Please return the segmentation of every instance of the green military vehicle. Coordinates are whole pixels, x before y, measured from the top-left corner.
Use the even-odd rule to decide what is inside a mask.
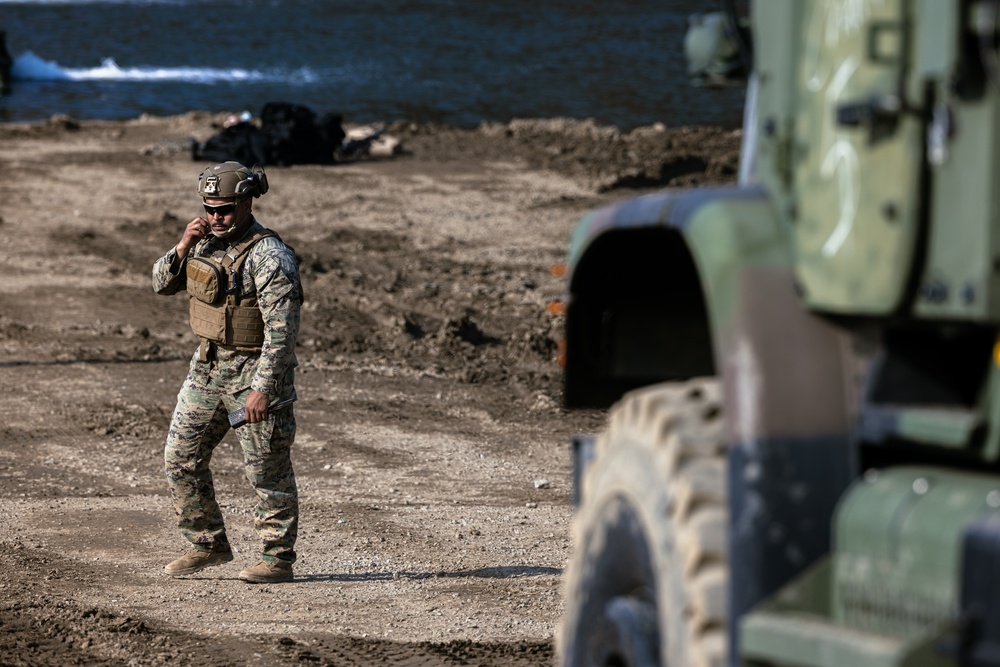
[[[757,0],[750,9],[753,55],[744,138],[745,165],[737,186],[649,194],[594,211],[580,222],[570,244],[566,325],[565,399],[568,406],[614,406],[582,474],[574,551],[566,573],[566,614],[557,636],[561,665],[797,666],[1000,665],[1000,43],[997,0]],[[589,450],[580,439],[581,463]]]

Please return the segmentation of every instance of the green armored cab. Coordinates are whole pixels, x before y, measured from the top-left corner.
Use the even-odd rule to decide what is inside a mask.
[[[571,244],[566,339],[565,401],[569,407],[612,406],[607,427],[594,441],[578,439],[580,502],[566,584],[566,612],[557,643],[562,665],[744,665],[754,667],[1000,665],[1000,70],[999,3],[994,0],[757,0],[750,9],[753,54],[744,137],[744,165],[738,185],[646,195],[589,213],[576,228]]]

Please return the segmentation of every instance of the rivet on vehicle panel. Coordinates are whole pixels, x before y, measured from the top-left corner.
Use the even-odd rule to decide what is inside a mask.
[[[975,303],[976,292],[975,288],[972,284],[968,284],[963,288],[961,293],[963,301],[968,305]]]
[[[947,285],[939,281],[936,281],[925,284],[921,289],[921,295],[924,299],[933,303],[939,303],[947,301],[949,290]]]

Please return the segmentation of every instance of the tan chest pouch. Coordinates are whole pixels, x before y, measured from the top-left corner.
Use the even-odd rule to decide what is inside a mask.
[[[204,303],[212,305],[218,303],[226,289],[225,269],[220,262],[206,257],[189,258],[186,264],[186,275],[187,279],[186,288],[190,296]]]

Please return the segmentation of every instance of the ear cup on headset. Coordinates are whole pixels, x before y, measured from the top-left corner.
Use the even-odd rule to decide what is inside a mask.
[[[268,192],[269,187],[267,178],[263,168],[260,164],[256,164],[252,167],[251,176],[256,185],[256,190],[253,196],[257,198]]]

